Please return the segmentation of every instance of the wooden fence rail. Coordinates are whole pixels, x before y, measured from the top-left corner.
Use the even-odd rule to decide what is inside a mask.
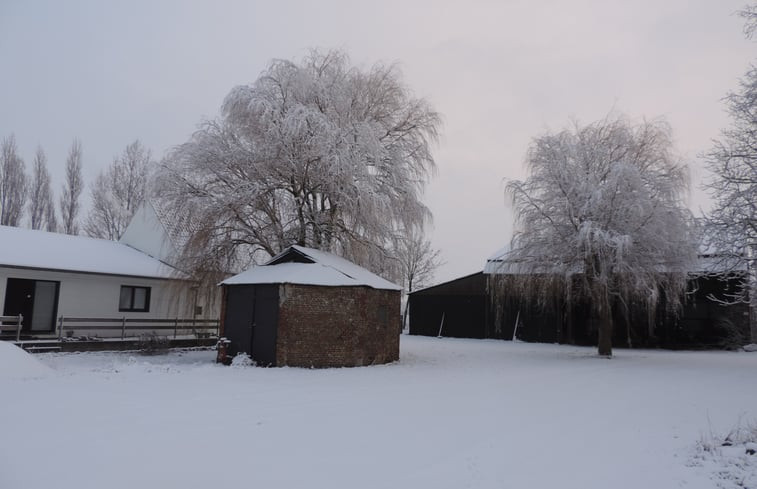
[[[60,316],[57,323],[58,339],[62,340],[66,331],[120,331],[122,340],[130,333],[137,331],[172,331],[175,339],[179,330],[190,330],[195,334],[199,333],[210,334],[215,333],[217,336],[219,329],[219,320],[174,318],[168,319],[145,319],[120,317],[122,318],[100,318],[66,317]]]
[[[7,331],[16,331],[16,341],[19,341],[20,339],[21,330],[23,325],[23,315],[16,316],[0,316],[0,332]]]

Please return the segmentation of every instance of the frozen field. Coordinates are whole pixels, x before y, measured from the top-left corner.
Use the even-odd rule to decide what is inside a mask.
[[[0,489],[66,488],[378,488],[698,488],[757,487],[757,455],[744,455],[744,445],[707,452],[696,448],[699,441],[757,420],[757,353],[640,351],[618,350],[612,361],[594,357],[594,349],[491,341],[402,337],[400,362],[386,366],[322,370],[217,366],[212,351],[174,352],[158,356],[118,353],[46,354],[30,357],[0,344]]]

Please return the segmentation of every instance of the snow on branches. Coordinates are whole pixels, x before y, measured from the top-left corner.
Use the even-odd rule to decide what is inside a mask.
[[[381,274],[395,267],[387,251],[403,229],[420,229],[431,215],[419,199],[435,167],[430,145],[437,140],[440,117],[425,100],[414,97],[403,84],[397,66],[377,64],[365,71],[352,66],[346,53],[312,51],[301,63],[275,59],[253,84],[234,88],[225,99],[220,119],[204,123],[189,141],[177,147],[165,161],[158,188],[162,201],[178,213],[191,216],[192,235],[184,254],[202,267],[214,260],[233,268],[245,267],[258,256],[271,256],[293,243],[339,253]]]
[[[673,155],[669,126],[661,120],[634,125],[621,116],[551,134],[546,134],[533,140],[526,159],[530,174],[528,180],[508,182],[507,191],[513,200],[518,225],[504,271],[519,274],[524,293],[544,296],[549,293],[563,294],[568,302],[577,296],[587,298],[599,325],[599,354],[611,355],[613,304],[629,305],[634,300],[641,301],[654,309],[660,295],[664,295],[669,306],[678,306],[686,285],[686,274],[695,256],[695,250],[689,227],[691,218],[681,200],[688,187],[688,168]],[[553,286],[545,288],[545,280]]]
[[[708,248],[719,260],[718,269],[741,273],[747,269],[749,278],[739,290],[729,297],[730,302],[750,302],[750,295],[753,307],[757,307],[757,283],[754,272],[757,267],[757,67],[752,67],[741,81],[739,91],[728,94],[726,101],[733,125],[723,131],[721,139],[715,142],[713,148],[704,156],[714,177],[705,185],[713,199],[713,206],[706,218]],[[754,289],[750,294],[750,287]]]

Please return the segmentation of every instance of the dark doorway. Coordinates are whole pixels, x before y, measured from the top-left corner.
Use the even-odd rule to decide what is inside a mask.
[[[224,334],[231,342],[228,354],[233,356],[239,353],[247,353],[258,365],[265,366],[276,365],[276,350],[278,311],[278,285],[234,285],[228,287],[226,293],[226,315],[224,321]]]
[[[261,366],[268,366],[275,365],[276,361],[277,322],[278,318],[278,286],[272,285],[261,285],[256,287],[253,330],[252,347],[251,357]]]
[[[43,333],[55,331],[55,320],[57,312],[59,289],[59,282],[24,279],[8,278],[5,299],[3,315],[10,316],[23,315],[23,326],[22,331],[28,333]]]
[[[254,308],[255,286],[248,285],[227,286],[226,296],[227,310],[224,321],[224,334],[231,342],[228,352],[229,355],[233,356],[239,353],[250,353],[249,348],[252,342],[252,327],[254,320]]]

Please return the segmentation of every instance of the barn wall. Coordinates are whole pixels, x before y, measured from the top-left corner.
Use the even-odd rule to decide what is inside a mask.
[[[414,335],[436,336],[440,334],[445,337],[480,338],[492,337],[492,324],[488,297],[486,293],[486,277],[482,271],[441,284],[414,292],[408,295],[409,313],[409,334]]]
[[[378,290],[366,287],[325,287],[286,284],[279,287],[279,322],[276,354],[277,358],[276,364],[281,366],[322,367],[356,366],[387,363],[399,359],[400,308],[400,291]]]
[[[411,335],[438,336],[441,328],[441,336],[448,337],[473,338],[486,338],[486,320],[487,298],[483,295],[462,295],[452,296],[430,295],[410,295],[409,300],[409,331]]]
[[[629,335],[633,347],[695,348],[732,347],[750,342],[748,308],[746,304],[723,306],[709,299],[710,295],[721,296],[736,285],[734,281],[726,282],[713,278],[700,278],[690,282],[690,294],[682,310],[677,313],[667,311],[663,300],[658,306],[651,325],[646,304],[630,303],[630,322],[623,317],[620,304],[615,304],[613,342],[614,346],[628,346]],[[597,327],[592,321],[589,304],[585,302],[574,303],[569,312],[564,303],[558,301],[545,308],[539,307],[534,300],[522,300],[512,295],[503,294],[497,301],[501,310],[495,321],[495,327],[512,332],[512,326],[519,311],[517,338],[524,341],[570,343],[582,345],[597,345]]]

